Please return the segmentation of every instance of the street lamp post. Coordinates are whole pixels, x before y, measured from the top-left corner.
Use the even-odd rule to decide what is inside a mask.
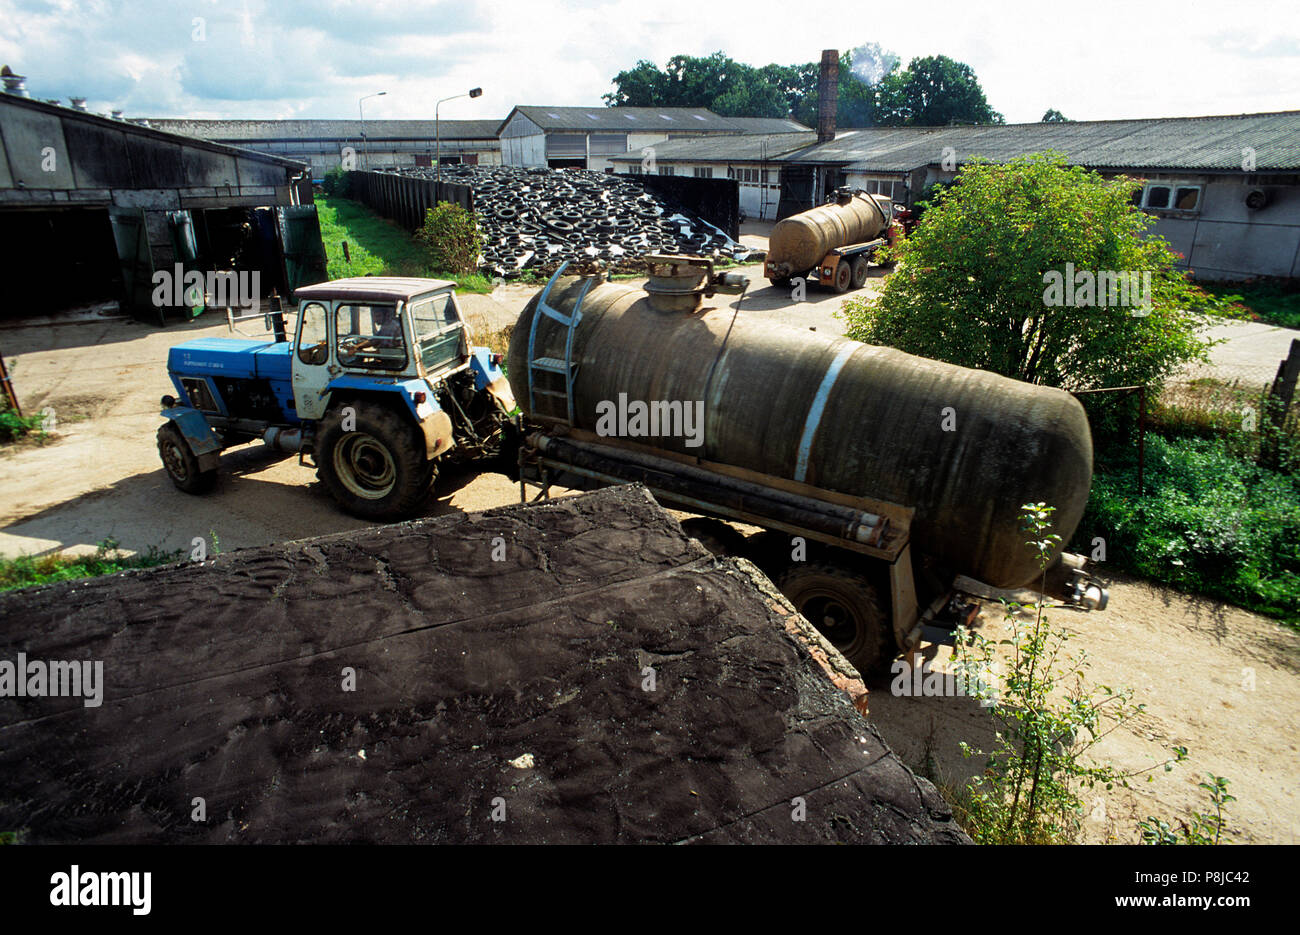
[[[438,101],[435,106],[436,164],[435,179],[436,183],[440,183],[440,170],[441,166],[440,149],[440,137],[439,108],[441,103],[464,97],[476,98],[482,95],[482,89],[481,88],[474,88],[464,94],[458,94]]]
[[[368,170],[368,139],[364,132],[364,117],[362,103],[368,98],[387,95],[385,90],[361,97],[358,102],[359,113],[359,117],[361,125],[361,133],[365,155],[365,165]]]

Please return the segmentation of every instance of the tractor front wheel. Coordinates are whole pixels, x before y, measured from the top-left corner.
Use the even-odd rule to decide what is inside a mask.
[[[423,436],[411,422],[389,409],[367,403],[356,403],[331,409],[322,420],[316,443],[316,459],[319,478],[344,510],[362,519],[393,520],[411,517],[424,504],[434,476],[434,463],[426,458]]]
[[[174,423],[169,422],[158,428],[157,443],[161,460],[173,484],[182,491],[193,494],[202,494],[210,491],[216,486],[216,469],[200,470],[198,459]]]

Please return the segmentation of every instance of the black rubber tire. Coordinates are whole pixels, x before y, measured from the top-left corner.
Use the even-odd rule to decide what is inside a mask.
[[[209,492],[216,486],[217,470],[199,471],[198,457],[194,454],[178,428],[171,421],[158,428],[157,441],[159,452],[164,468],[174,485],[183,492],[197,495]]]
[[[732,526],[724,521],[710,517],[691,517],[681,521],[680,525],[687,535],[697,540],[711,553],[716,556],[744,556],[746,537]]]
[[[342,508],[350,514],[364,519],[393,520],[408,518],[418,512],[427,498],[435,473],[435,464],[426,458],[424,437],[412,422],[392,410],[371,403],[354,402],[332,408],[322,420],[316,441],[315,454],[319,478]],[[349,405],[355,410],[355,423],[352,431],[343,431],[344,411]],[[390,469],[393,476],[389,485],[380,482]]]
[[[854,258],[852,265],[852,280],[851,284],[853,289],[859,289],[864,286],[868,277],[869,267],[869,260],[864,256],[859,256]]]
[[[850,287],[852,280],[852,271],[849,263],[845,260],[840,260],[835,269],[832,286],[836,293],[846,293]]]
[[[882,600],[875,584],[863,573],[857,573],[833,561],[791,562],[779,577],[778,586],[804,617],[818,629],[864,677],[874,681],[888,674],[890,664],[898,652],[887,603]]]
[[[769,278],[770,283],[773,288],[782,289],[789,289],[792,285],[792,281],[790,277],[783,277],[781,278]]]

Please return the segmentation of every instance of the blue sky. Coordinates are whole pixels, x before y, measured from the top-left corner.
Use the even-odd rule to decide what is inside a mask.
[[[37,98],[87,97],[93,111],[121,108],[129,116],[224,118],[356,117],[358,97],[382,90],[388,94],[365,102],[366,118],[431,118],[436,100],[482,85],[484,96],[443,105],[443,118],[503,117],[514,104],[599,105],[613,75],[644,57],[662,65],[674,53],[702,55],[719,50],[749,64],[815,62],[822,48],[848,49],[872,41],[902,57],[943,53],[973,66],[992,105],[1012,122],[1037,121],[1050,106],[1075,119],[1181,116],[1300,109],[1300,4],[1293,0],[1227,3],[1200,0],[1068,3],[1040,0],[874,5],[850,0],[713,3],[701,0],[581,0],[562,4],[521,0],[461,0],[457,2],[306,0],[0,0],[0,62],[27,76],[30,93]]]

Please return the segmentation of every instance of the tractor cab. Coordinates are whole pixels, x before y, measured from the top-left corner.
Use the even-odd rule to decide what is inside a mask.
[[[328,404],[327,397],[340,376],[355,375],[391,383],[402,381],[439,381],[470,365],[471,353],[452,281],[379,277],[359,277],[308,286],[296,291],[299,307],[291,375],[298,412],[302,418],[318,418]]]

